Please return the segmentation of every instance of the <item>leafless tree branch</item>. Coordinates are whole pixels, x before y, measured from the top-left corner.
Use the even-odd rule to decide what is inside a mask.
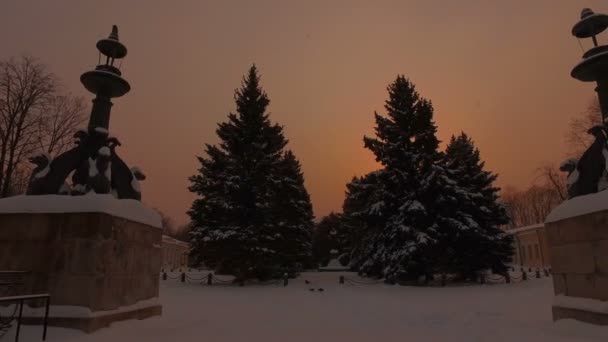
[[[587,133],[590,128],[602,124],[602,116],[599,104],[596,98],[581,115],[571,119],[569,125],[569,129],[566,135],[566,141],[568,145],[568,155],[579,158],[585,150],[590,146],[593,141],[593,136]]]
[[[0,197],[5,197],[17,193],[24,188],[24,180],[29,171],[29,165],[25,162],[28,155],[39,149],[55,154],[65,151],[69,146],[73,132],[81,125],[85,118],[83,101],[69,94],[65,95],[58,94],[59,85],[56,78],[45,65],[33,58],[27,57],[13,58],[0,61]]]

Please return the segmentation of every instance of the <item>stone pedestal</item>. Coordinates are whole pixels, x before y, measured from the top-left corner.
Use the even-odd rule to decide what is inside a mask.
[[[556,297],[553,306],[553,320],[569,318],[600,325],[608,325],[608,295],[608,210],[593,211],[580,215],[562,218],[545,224],[550,249],[554,288]],[[574,205],[583,205],[584,198],[578,198],[570,201],[582,203],[575,203],[569,206],[575,209]],[[567,202],[564,207],[556,210],[572,209],[566,207]]]
[[[90,332],[106,326],[115,321],[135,318],[140,319],[161,314],[162,308],[158,302],[159,290],[159,272],[161,261],[161,243],[162,231],[157,227],[101,212],[77,213],[0,213],[0,270],[30,271],[20,292],[25,294],[40,293],[51,293],[50,325],[75,328]],[[26,322],[40,321],[40,310],[28,308],[25,312]]]

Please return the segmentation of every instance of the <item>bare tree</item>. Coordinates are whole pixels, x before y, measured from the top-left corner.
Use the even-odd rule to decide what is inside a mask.
[[[543,185],[533,185],[522,191],[516,189],[512,187],[508,187],[504,189],[501,195],[501,199],[507,208],[508,214],[511,220],[510,228],[520,227],[534,224],[543,223],[549,213],[558,205],[563,201],[558,192],[552,185],[545,184]]]
[[[545,164],[537,169],[537,178],[535,184],[522,191],[516,189],[512,187],[508,187],[501,192],[501,199],[506,204],[511,221],[510,227],[519,227],[543,222],[552,209],[568,198],[567,176],[552,164]],[[579,157],[593,143],[594,137],[586,132],[591,128],[602,124],[602,116],[598,100],[594,100],[584,112],[570,120],[569,129],[566,135],[566,140],[568,144],[568,156]]]
[[[171,217],[156,207],[155,209],[159,214],[161,218],[161,225],[163,234],[184,242],[190,241],[190,237],[189,235],[193,224],[189,223],[177,226]]]
[[[538,179],[540,179],[546,187],[553,188],[561,202],[562,201],[566,200],[568,195],[567,182],[564,172],[561,171],[556,167],[553,164],[547,163],[537,169]]]
[[[26,175],[29,171],[27,157],[38,150],[43,150],[52,154],[57,154],[65,150],[69,145],[69,140],[75,131],[85,120],[83,100],[72,96],[58,94],[59,85],[56,78],[45,65],[30,57],[21,57],[0,61],[0,197],[6,197],[14,194],[24,189],[27,179]]]
[[[156,207],[155,210],[157,211],[161,218],[161,225],[163,233],[163,234],[167,235],[172,236],[175,230],[175,226],[173,222],[172,218]]]
[[[0,197],[8,196],[13,174],[25,156],[31,154],[35,148],[35,131],[39,125],[40,114],[44,109],[55,90],[55,80],[52,74],[48,73],[43,66],[31,58],[25,57],[20,60],[11,59],[0,62],[0,96],[2,100],[0,106]]]
[[[189,242],[190,240],[190,232],[192,229],[192,225],[191,223],[187,223],[180,226],[176,228],[175,235],[174,233],[173,237],[180,241]]]
[[[73,135],[76,129],[84,124],[84,114],[86,109],[83,97],[75,97],[68,94],[66,95],[59,95],[52,98],[50,102],[43,120],[40,120],[40,124],[38,137],[38,148],[52,155],[56,155],[61,153],[73,146],[74,142]]]
[[[566,135],[566,141],[568,144],[568,155],[579,158],[585,150],[590,146],[594,139],[593,136],[587,133],[588,130],[593,127],[602,124],[602,116],[598,100],[596,98],[581,115],[571,119],[569,123],[569,129]]]

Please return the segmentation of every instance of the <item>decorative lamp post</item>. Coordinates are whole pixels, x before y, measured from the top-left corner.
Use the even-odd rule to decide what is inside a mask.
[[[581,20],[576,23],[572,30],[572,34],[579,39],[592,38],[594,47],[584,53],[582,61],[572,69],[571,76],[576,79],[585,82],[596,82],[597,86],[596,90],[598,94],[603,120],[605,121],[608,115],[608,45],[599,45],[596,36],[608,28],[608,15],[594,13],[590,8],[584,8],[581,14]]]
[[[588,133],[594,136],[594,141],[578,160],[574,159],[568,159],[561,164],[560,169],[568,174],[568,198],[596,193],[608,188],[607,160],[608,150],[606,144],[608,133],[608,45],[599,45],[597,35],[608,29],[608,15],[594,13],[590,8],[584,8],[581,13],[581,18],[573,27],[572,34],[579,39],[591,38],[593,42],[593,47],[584,53],[582,61],[575,66],[571,72],[571,77],[584,82],[596,82],[596,89],[602,114],[602,124],[589,129]]]
[[[110,35],[107,39],[102,39],[97,42],[97,48],[100,54],[106,57],[105,64],[99,64],[94,70],[85,72],[81,76],[81,81],[87,90],[96,95],[96,97],[93,101],[93,110],[90,117],[89,129],[99,127],[109,129],[110,112],[112,104],[110,100],[111,98],[123,96],[130,91],[130,85],[125,79],[121,77],[121,72],[114,64],[116,60],[124,58],[127,54],[127,48],[119,41],[118,34],[118,29],[115,24]]]
[[[109,126],[112,98],[123,96],[130,91],[130,85],[122,76],[120,69],[115,66],[115,62],[127,56],[127,48],[118,39],[118,27],[114,25],[108,38],[99,40],[96,45],[100,55],[100,63],[96,68],[81,75],[81,81],[85,88],[95,95],[87,129],[80,130],[74,134],[76,146],[53,159],[45,153],[37,153],[29,159],[35,166],[27,190],[28,195],[60,194],[71,195],[81,195],[89,193],[111,194],[120,199],[129,199],[142,200],[138,181],[146,178],[138,168],[130,169],[114,150],[121,143],[109,134]],[[65,182],[71,173],[71,185]],[[101,55],[105,57],[105,63],[102,63]]]

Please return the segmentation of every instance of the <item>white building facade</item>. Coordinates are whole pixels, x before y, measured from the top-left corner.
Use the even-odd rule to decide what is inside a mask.
[[[188,255],[190,251],[190,246],[188,243],[178,240],[166,235],[163,235],[162,240],[162,268],[166,270],[173,270],[188,267]]]

